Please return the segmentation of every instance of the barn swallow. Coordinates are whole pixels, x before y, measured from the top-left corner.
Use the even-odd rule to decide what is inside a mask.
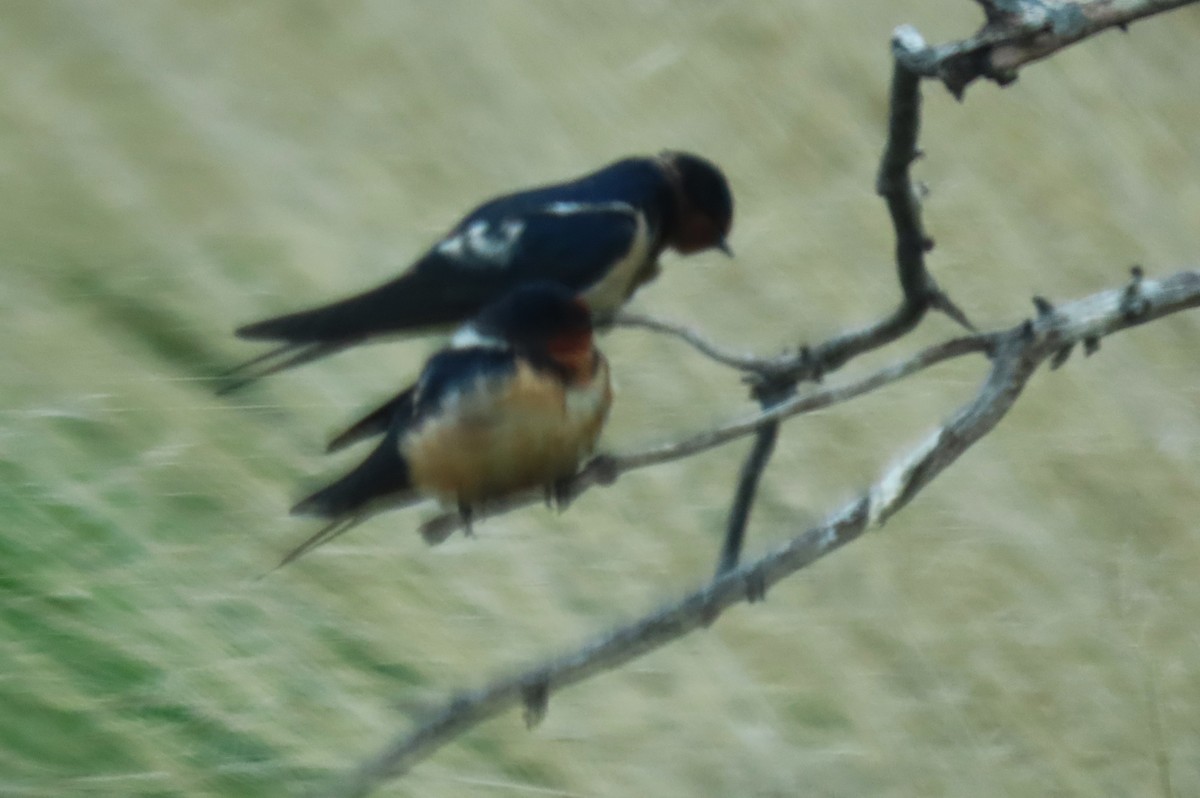
[[[229,392],[259,378],[328,355],[372,338],[452,327],[519,286],[536,281],[554,281],[567,287],[587,301],[597,323],[605,323],[640,286],[658,275],[658,257],[666,247],[685,255],[715,247],[731,255],[726,239],[732,223],[733,201],[728,183],[718,167],[697,155],[666,151],[655,157],[631,157],[567,182],[535,188],[495,198],[474,209],[397,278],[369,290],[333,303],[243,326],[235,331],[240,338],[281,342],[274,348],[226,373],[229,380],[219,392]]]
[[[557,283],[535,283],[521,287],[485,309],[442,350],[428,360],[414,385],[401,392],[391,405],[384,438],[374,451],[350,473],[299,502],[291,512],[326,519],[329,523],[282,559],[281,566],[339,535],[378,512],[432,498],[458,510],[469,527],[471,510],[481,503],[541,486],[554,496],[594,446],[609,411],[612,395],[607,361],[593,343],[591,314],[584,301]]]

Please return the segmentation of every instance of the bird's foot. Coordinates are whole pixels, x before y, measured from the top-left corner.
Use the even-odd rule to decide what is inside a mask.
[[[560,512],[566,509],[574,498],[574,492],[573,488],[574,478],[570,476],[555,480],[545,485],[545,501],[547,506]]]

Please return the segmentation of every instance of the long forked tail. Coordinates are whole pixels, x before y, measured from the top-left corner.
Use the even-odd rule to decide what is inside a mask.
[[[416,501],[419,497],[413,490],[410,469],[399,451],[395,434],[389,434],[361,464],[341,478],[297,503],[290,512],[295,515],[309,515],[333,520],[360,515],[369,510],[404,505]]]
[[[476,312],[489,295],[480,295],[459,283],[450,282],[436,269],[420,269],[419,265],[402,276],[368,291],[322,306],[288,314],[242,326],[234,332],[243,339],[279,341],[279,346],[228,371],[219,378],[223,383],[217,394],[229,394],[258,379],[335,353],[375,337],[447,327],[459,322]]]
[[[266,573],[282,568],[298,559],[310,551],[349,531],[366,519],[366,515],[337,519],[322,527],[307,539],[284,555],[276,566]]]
[[[285,343],[223,372],[216,377],[219,384],[215,392],[218,396],[231,394],[260,379],[287,369],[292,368],[335,353],[352,346],[355,341],[335,343]]]
[[[268,319],[240,327],[235,332],[238,337],[255,340],[276,340],[296,344],[359,341],[376,335],[391,334],[427,327],[453,324],[473,314],[482,302],[460,284],[448,283],[438,269],[423,268],[418,264],[402,276],[364,292],[329,304]]]
[[[274,569],[282,568],[312,550],[349,531],[381,510],[413,503],[420,498],[412,489],[408,467],[397,449],[394,435],[389,435],[364,462],[340,479],[307,497],[292,508],[292,514],[311,515],[329,519],[328,523],[284,556]]]

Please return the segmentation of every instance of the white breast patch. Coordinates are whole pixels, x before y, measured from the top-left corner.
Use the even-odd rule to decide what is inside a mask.
[[[652,257],[652,238],[644,215],[632,212],[637,226],[629,250],[599,281],[584,292],[583,297],[596,316],[603,318],[613,315],[631,294]]]

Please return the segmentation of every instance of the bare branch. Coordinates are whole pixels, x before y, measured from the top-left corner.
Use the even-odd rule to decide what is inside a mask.
[[[1086,38],[1113,27],[1125,30],[1129,24],[1146,17],[1192,4],[1198,0],[1092,0],[1088,2],[1045,2],[1041,0],[980,0],[988,19],[980,31],[968,39],[930,47],[911,26],[897,29],[894,39],[897,59],[910,71],[923,77],[940,79],[955,96],[960,98],[968,85],[978,78],[990,79],[1003,86],[1014,81],[1020,68]]]
[[[540,717],[552,692],[620,665],[714,621],[723,610],[736,603],[761,597],[768,587],[884,522],[907,504],[942,471],[997,425],[1015,402],[1038,366],[1063,347],[1104,336],[1182,310],[1200,306],[1200,271],[1184,271],[1160,281],[1143,280],[1138,273],[1125,288],[1102,292],[1047,311],[1035,318],[993,335],[957,340],[989,343],[993,365],[974,398],[876,480],[869,490],[834,513],[825,523],[802,533],[753,562],[725,574],[692,593],[630,625],[615,630],[573,652],[487,686],[457,695],[412,732],[401,735],[361,766],[330,794],[341,796],[364,796],[386,780],[401,774],[464,731],[513,706],[526,704],[528,719]]]
[[[910,166],[919,156],[917,145],[920,117],[920,77],[895,61],[890,102],[888,135],[878,174],[877,191],[886,202],[896,235],[895,257],[903,296],[899,307],[882,321],[838,336],[812,348],[805,346],[793,355],[767,360],[736,356],[686,328],[637,317],[642,326],[673,333],[716,361],[748,371],[755,395],[765,412],[777,406],[785,397],[792,396],[799,381],[819,380],[827,373],[837,369],[856,356],[894,341],[916,326],[930,308],[941,310],[969,329],[973,328],[962,311],[940,290],[925,265],[925,255],[934,245],[923,229],[919,192],[911,179]],[[774,450],[779,424],[776,420],[757,427],[755,443],[742,466],[726,526],[726,532],[717,567],[718,574],[733,568],[738,561],[758,484]]]
[[[622,311],[615,316],[613,324],[622,326],[647,329],[676,337],[688,344],[702,354],[719,363],[741,371],[755,372],[773,369],[773,360],[743,353],[738,353],[712,341],[697,331],[685,325],[642,314],[631,313]]]
[[[766,423],[757,429],[753,446],[741,468],[733,502],[727,515],[726,532],[717,563],[716,574],[720,575],[735,568],[738,564],[751,511],[762,475],[774,452],[781,423],[777,420]],[[764,411],[770,409],[771,405],[764,405]]]
[[[926,267],[925,254],[934,244],[924,231],[919,193],[911,178],[911,166],[919,157],[917,146],[920,126],[920,78],[895,60],[890,96],[888,134],[877,177],[877,193],[885,199],[896,236],[895,258],[903,297],[897,309],[881,322],[834,338],[814,348],[803,347],[792,361],[755,375],[755,392],[764,411],[769,411],[795,392],[796,385],[803,380],[820,380],[825,373],[839,368],[855,356],[894,341],[916,326],[931,307],[942,310],[969,329],[973,329],[965,315],[939,288]],[[780,424],[776,420],[758,428],[755,442],[741,470],[716,571],[718,575],[737,566],[758,484],[774,450]]]
[[[971,39],[931,50],[917,31],[907,25],[897,29],[893,37],[894,68],[890,94],[888,136],[876,181],[877,191],[886,201],[896,235],[896,261],[904,299],[891,315],[867,327],[838,336],[815,347],[802,347],[794,354],[768,359],[732,353],[688,328],[640,316],[626,317],[625,323],[675,335],[716,361],[747,372],[765,411],[773,404],[760,397],[790,394],[799,382],[819,379],[861,353],[885,346],[914,328],[931,308],[942,312],[967,329],[975,330],[965,313],[941,290],[925,265],[925,254],[935,246],[923,227],[919,193],[911,178],[910,167],[921,156],[917,145],[920,126],[920,78],[938,75],[959,98],[968,82],[983,74],[1003,83],[1014,81],[1017,67],[1104,29],[1187,3],[1180,0],[1097,0],[1083,3],[1067,2],[1049,5],[1041,0],[979,0],[987,15],[987,25]],[[742,467],[728,521],[717,573],[736,566],[759,480],[773,452],[779,425],[772,423],[758,429],[755,444]],[[1071,353],[1070,346],[1058,351],[1051,367],[1060,367]]]
[[[989,21],[976,37],[939,48],[929,48],[916,29],[903,25],[893,35],[894,68],[890,94],[888,135],[876,182],[877,191],[886,201],[896,235],[896,262],[904,298],[894,313],[873,325],[837,336],[815,347],[802,346],[796,353],[768,359],[733,353],[688,328],[643,316],[625,316],[622,323],[673,334],[715,361],[747,372],[765,411],[773,405],[761,397],[790,394],[800,381],[817,380],[860,354],[885,346],[914,328],[931,308],[942,312],[967,329],[975,330],[965,313],[942,291],[926,267],[925,254],[935,246],[923,227],[920,195],[910,176],[911,165],[921,156],[917,145],[920,129],[921,77],[939,76],[959,98],[967,83],[983,74],[1004,83],[1015,79],[1015,68],[1110,26],[1185,4],[1179,0],[1098,0],[1086,3],[1065,2],[1050,6],[1040,0],[980,0]],[[773,452],[779,426],[773,422],[758,429],[755,443],[742,467],[728,521],[717,573],[736,566],[759,480]],[[1051,367],[1060,367],[1072,351],[1070,347],[1059,350]]]

